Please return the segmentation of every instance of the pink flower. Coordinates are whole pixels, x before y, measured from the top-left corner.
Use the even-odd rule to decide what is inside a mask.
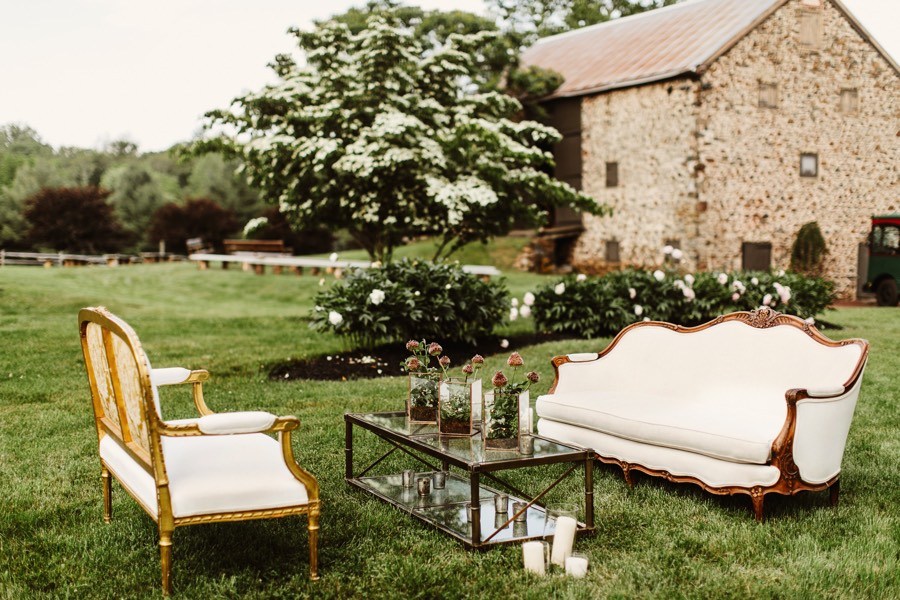
[[[740,295],[738,292],[734,292],[732,296],[732,300],[735,301],[735,302],[739,300],[741,296]]]
[[[508,380],[502,372],[499,371],[495,373],[492,379],[492,383],[494,387],[501,388],[508,384]]]
[[[432,356],[437,356],[441,354],[443,350],[442,346],[435,342],[431,342],[427,347],[427,352]]]
[[[472,365],[473,364],[466,364],[466,365],[462,367],[462,372],[467,375],[473,374],[474,373],[474,369]]]
[[[484,359],[480,354],[476,354],[476,355],[472,357],[471,362],[474,364],[484,364]]]
[[[439,360],[439,364],[444,368],[448,367],[449,366],[451,361],[449,357],[447,356],[442,356]]]
[[[414,340],[411,340],[406,343],[406,349],[411,352],[419,348],[420,344],[419,342]]]
[[[513,352],[509,357],[507,362],[509,366],[514,367],[518,367],[524,365],[524,360],[518,352]]]
[[[418,371],[421,366],[421,362],[415,357],[409,357],[406,362],[406,366],[409,371]]]
[[[540,380],[540,375],[536,372],[535,371],[531,371],[526,374],[526,379],[532,383],[536,383]]]

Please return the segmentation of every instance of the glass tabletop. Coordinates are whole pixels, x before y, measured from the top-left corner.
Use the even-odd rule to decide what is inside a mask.
[[[410,423],[405,413],[392,413],[354,414],[355,418],[395,434],[406,437],[411,440],[430,447],[445,455],[450,456],[470,464],[478,464],[535,459],[544,459],[584,453],[583,449],[563,444],[534,435],[534,454],[523,455],[515,450],[507,450],[485,449],[480,432],[468,437],[454,437],[439,435],[436,425]]]

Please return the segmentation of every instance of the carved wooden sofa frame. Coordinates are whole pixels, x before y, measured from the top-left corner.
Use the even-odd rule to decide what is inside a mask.
[[[97,435],[101,446],[108,435],[126,452],[136,467],[152,475],[156,494],[156,506],[152,506],[128,485],[129,477],[119,477],[101,456],[104,522],[110,523],[112,516],[112,480],[114,476],[158,526],[163,592],[166,596],[172,592],[172,539],[175,528],[187,525],[304,515],[308,517],[310,577],[318,580],[318,536],[320,511],[319,486],[315,477],[297,464],[292,450],[291,433],[299,428],[299,420],[293,416],[275,417],[266,413],[215,413],[205,404],[202,385],[210,377],[207,371],[176,368],[151,369],[138,337],[129,325],[102,307],[81,309],[78,316],[82,348],[89,381]],[[284,462],[291,475],[306,488],[307,502],[294,506],[176,516],[173,509],[162,439],[166,437],[242,434],[277,434]],[[200,418],[166,422],[160,418],[154,391],[155,385],[191,384],[194,404],[201,418],[213,415],[218,419],[232,415],[267,415],[275,421],[246,431],[229,431],[224,426],[215,434],[204,428]]]
[[[860,339],[831,340],[820,333],[814,326],[799,318],[782,314],[765,307],[748,312],[737,312],[721,316],[700,326],[686,327],[664,322],[651,321],[635,323],[623,329],[602,352],[598,353],[593,360],[599,360],[610,353],[630,330],[645,327],[663,327],[678,333],[689,335],[731,321],[738,321],[760,330],[778,326],[789,326],[801,330],[813,340],[827,347],[840,347],[857,344],[860,348],[860,357],[851,375],[839,392],[824,394],[801,388],[788,389],[785,394],[787,416],[779,434],[771,446],[771,458],[768,464],[777,467],[781,474],[774,484],[763,486],[712,486],[695,477],[672,474],[667,470],[650,468],[640,464],[620,460],[595,451],[596,459],[602,462],[619,466],[629,487],[634,487],[632,473],[636,471],[677,483],[692,483],[713,494],[724,495],[744,494],[750,496],[756,521],[762,522],[764,518],[764,499],[767,494],[793,495],[806,491],[815,492],[829,490],[831,506],[837,506],[840,486],[840,473],[821,483],[810,483],[803,480],[794,458],[794,441],[797,424],[797,406],[804,401],[828,401],[838,398],[854,389],[860,381],[867,359],[869,345],[866,340]],[[552,358],[555,374],[555,380],[549,392],[554,393],[560,381],[559,367],[574,360],[579,355],[565,355]]]

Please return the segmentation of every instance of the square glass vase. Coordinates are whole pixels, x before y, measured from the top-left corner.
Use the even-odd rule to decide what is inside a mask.
[[[409,382],[407,404],[407,416],[410,423],[436,424],[438,417],[439,394],[442,377],[442,373],[438,372],[409,373]]]
[[[482,434],[485,449],[519,451],[521,438],[531,435],[532,429],[532,423],[529,392],[527,390],[519,394],[488,392],[484,394]]]
[[[475,406],[481,407],[481,396],[482,384],[481,379],[467,382],[463,379],[455,379],[451,378],[441,381],[440,386],[440,392],[438,418],[438,426],[440,435],[456,436],[471,436],[474,432],[476,420]]]

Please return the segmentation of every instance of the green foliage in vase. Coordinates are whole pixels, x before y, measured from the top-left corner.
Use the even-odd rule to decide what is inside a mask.
[[[581,278],[569,277],[538,288],[532,310],[538,330],[584,337],[600,337],[614,334],[629,324],[643,320],[665,321],[688,326],[698,325],[723,314],[767,306],[784,313],[811,319],[826,309],[835,299],[834,284],[827,280],[791,272],[761,272],[739,271],[727,273],[703,272],[684,274],[671,269],[652,271],[628,269],[599,277]]]
[[[410,402],[413,407],[418,407],[436,409],[438,405],[440,374],[436,373],[410,373]]]
[[[486,438],[502,439],[515,438],[518,434],[518,393],[495,392],[491,398],[486,398],[485,415],[485,434]]]
[[[480,337],[489,335],[504,320],[509,302],[507,288],[502,281],[484,281],[467,273],[457,264],[437,264],[403,259],[384,266],[355,271],[339,283],[318,294],[310,325],[314,329],[333,332],[350,339],[355,345],[372,347],[379,343],[425,338],[442,338],[473,343]]]
[[[444,383],[447,387],[447,397],[442,399],[440,404],[441,420],[469,421],[471,418],[472,401],[471,394],[471,384],[457,381],[445,381]]]

